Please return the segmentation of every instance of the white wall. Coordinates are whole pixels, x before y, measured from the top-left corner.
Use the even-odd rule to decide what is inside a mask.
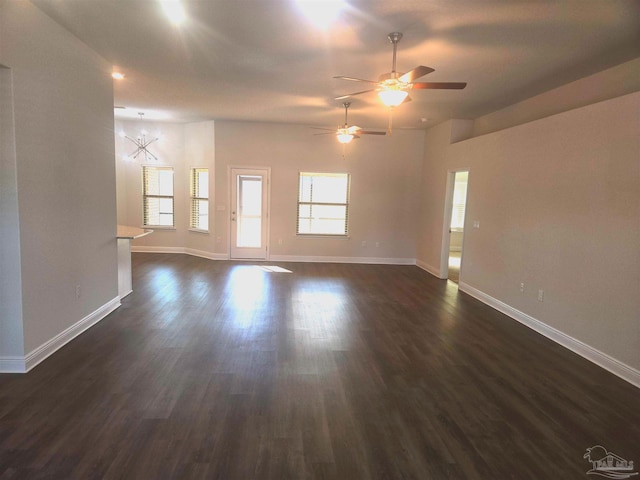
[[[149,145],[149,151],[158,157],[158,161],[146,162],[142,159],[130,160],[125,159],[124,155],[134,152],[137,147],[129,140],[116,134],[116,167],[118,182],[117,190],[118,200],[118,224],[141,227],[143,222],[142,211],[142,164],[174,167],[174,214],[175,228],[171,229],[154,228],[154,233],[133,241],[133,248],[166,251],[182,251],[190,249],[211,254],[214,250],[213,222],[211,222],[209,234],[189,231],[189,176],[191,167],[209,167],[210,179],[210,195],[213,195],[213,179],[215,166],[214,121],[186,124],[177,124],[161,122],[130,120],[116,120],[115,125],[116,133],[123,131],[134,140],[143,127],[152,135],[160,134],[160,140]]]
[[[364,137],[347,146],[343,157],[343,149],[332,136],[315,136],[307,126],[221,121],[201,123],[181,125],[144,121],[148,131],[160,130],[165,138],[151,151],[159,156],[161,165],[170,165],[175,168],[176,230],[156,232],[133,242],[134,249],[152,251],[184,251],[214,258],[229,258],[229,167],[234,166],[249,167],[262,166],[271,168],[270,256],[274,259],[286,260],[322,258],[326,259],[391,262],[413,262],[415,258],[415,224],[424,131],[398,131],[387,137]],[[346,172],[351,174],[350,239],[312,238],[297,238],[295,231],[299,171]],[[122,161],[122,153],[131,152],[130,142],[116,137],[116,159],[118,174],[118,222],[136,226],[142,225],[141,166],[138,162]],[[205,234],[188,231],[189,168],[203,165],[210,169],[210,233]],[[134,121],[117,121],[115,130],[138,131],[141,123]]]
[[[636,370],[640,369],[640,196],[640,141],[640,93],[633,93],[450,145],[451,121],[437,126],[427,133],[423,181],[423,205],[418,243],[418,259],[424,265],[439,266],[447,169],[470,167],[462,279],[470,287],[575,339]],[[538,289],[544,289],[544,302],[537,301]],[[480,222],[480,229],[470,228],[474,219]],[[524,294],[519,291],[520,281],[526,285]]]
[[[155,229],[153,234],[134,241],[133,245],[141,245],[173,247],[184,247],[188,222],[188,172],[184,162],[184,125],[149,121],[123,121],[117,120],[115,124],[116,135],[115,140],[116,169],[118,176],[118,224],[141,227],[143,223],[142,206],[142,165],[170,166],[174,168],[174,213],[175,229]],[[149,151],[159,158],[157,162],[151,159],[147,163],[141,155],[136,160],[126,160],[122,156],[136,151],[136,146],[129,140],[120,136],[119,132],[123,131],[134,140],[142,129],[146,129],[150,136],[160,135],[160,139],[149,146]]]
[[[113,98],[110,65],[30,3],[5,1],[0,3],[0,63],[11,69],[13,80],[16,174],[20,244],[22,287],[22,318],[25,354],[31,352],[117,297],[116,210],[113,132]],[[76,299],[76,285],[81,285],[81,297]],[[9,273],[2,271],[3,281]]]
[[[472,135],[465,137],[478,136],[529,122],[566,111],[635,92],[640,90],[640,57],[611,68],[567,84],[500,110],[478,118],[473,121]]]
[[[216,206],[225,206],[224,215],[216,216],[215,229],[220,242],[216,244],[216,252],[226,254],[229,247],[228,215],[229,207],[229,167],[234,166],[260,166],[271,167],[271,199],[270,246],[271,257],[281,260],[320,257],[382,261],[413,261],[415,257],[415,229],[424,131],[397,130],[390,136],[365,136],[350,143],[344,150],[332,135],[314,136],[314,131],[305,126],[222,121],[216,123]],[[351,190],[349,220],[349,239],[315,238],[301,238],[295,235],[299,171],[351,173]]]
[[[187,233],[185,247],[192,251],[201,252],[215,252],[215,242],[214,219],[215,211],[213,199],[215,198],[215,193],[214,189],[215,181],[215,126],[213,121],[205,122],[193,123],[185,125],[185,160],[188,175],[191,168],[199,167],[208,168],[209,174],[210,214],[209,234],[199,232],[189,231]]]
[[[11,70],[0,66],[0,271],[2,275],[0,279],[0,357],[10,358],[24,356],[24,347],[22,321],[22,284],[17,184],[17,169],[15,151],[15,138],[13,112],[13,95],[11,81]]]

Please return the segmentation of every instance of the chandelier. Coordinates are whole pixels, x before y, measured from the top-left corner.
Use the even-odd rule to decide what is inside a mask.
[[[126,157],[133,160],[134,160],[143,154],[145,163],[150,161],[149,157],[150,157],[157,162],[159,158],[152,153],[147,148],[161,137],[157,136],[147,139],[148,131],[143,128],[138,136],[134,139],[130,137],[122,130],[119,134],[120,136],[127,139],[136,145],[136,149]],[[140,121],[142,122],[144,116],[144,112],[139,112]]]

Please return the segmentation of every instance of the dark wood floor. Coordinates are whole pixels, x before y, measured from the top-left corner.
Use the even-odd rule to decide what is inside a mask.
[[[630,385],[457,290],[453,283],[436,279],[416,267],[288,263],[280,265],[293,273],[270,273],[251,264],[207,260],[183,255],[134,254],[134,291],[116,311],[26,375],[0,375],[0,479],[307,479],[585,479],[591,466],[583,457],[587,447],[598,445],[640,465],[640,390]]]

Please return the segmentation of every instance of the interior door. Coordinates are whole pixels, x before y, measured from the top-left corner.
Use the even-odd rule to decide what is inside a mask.
[[[267,241],[268,237],[268,205],[269,171],[265,169],[237,169],[233,168],[230,177],[231,182],[230,249],[230,259],[267,259],[268,247]]]

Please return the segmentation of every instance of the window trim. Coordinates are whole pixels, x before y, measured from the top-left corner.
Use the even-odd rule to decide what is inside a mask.
[[[351,184],[351,174],[348,172],[336,172],[298,171],[298,178],[297,200],[296,217],[296,236],[303,238],[328,238],[349,239],[349,219]],[[346,203],[310,202],[300,202],[300,183],[303,175],[308,176],[346,176],[347,182]],[[301,205],[308,205],[312,206],[316,205],[331,206],[345,206],[344,233],[302,233],[299,231],[300,225],[300,209]]]
[[[176,230],[175,207],[175,171],[174,167],[166,165],[150,165],[142,165],[141,173],[142,179],[142,228],[149,228],[169,230]],[[145,169],[149,168],[153,168],[159,170],[171,170],[173,177],[172,187],[173,195],[154,195],[146,193],[147,187],[145,179]],[[172,219],[173,221],[171,225],[161,225],[146,223],[145,219],[149,217],[146,211],[147,199],[149,198],[168,199],[172,199]]]

